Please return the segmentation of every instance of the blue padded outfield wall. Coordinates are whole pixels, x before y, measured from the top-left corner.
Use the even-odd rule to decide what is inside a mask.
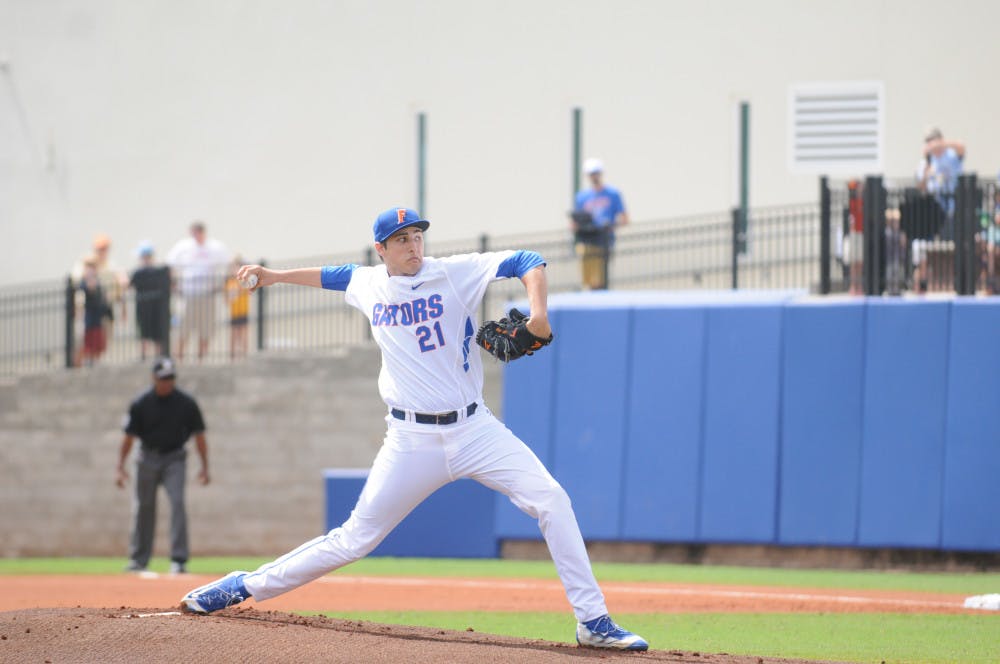
[[[586,293],[551,296],[549,305],[555,344],[505,369],[504,410],[507,425],[534,450],[570,494],[585,538],[589,540],[916,548],[1000,552],[1000,298],[910,299],[810,297],[798,292]],[[446,486],[399,525],[403,533],[413,518],[460,535],[439,555],[494,556],[502,539],[540,539],[537,524],[502,497],[471,482],[458,482],[462,495],[448,496]],[[361,488],[342,498],[345,517]],[[419,555],[389,541],[394,555]],[[420,527],[422,546],[439,536]],[[457,502],[462,502],[463,517],[455,516]]]

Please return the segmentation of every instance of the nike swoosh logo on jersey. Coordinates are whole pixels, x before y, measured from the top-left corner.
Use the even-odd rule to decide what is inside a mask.
[[[411,290],[415,290],[424,284],[426,282],[421,282],[417,284],[412,286],[411,285]]]

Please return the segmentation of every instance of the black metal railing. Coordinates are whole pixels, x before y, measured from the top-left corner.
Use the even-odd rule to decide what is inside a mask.
[[[622,290],[763,289],[769,288],[822,290],[820,205],[806,204],[751,209],[745,234],[734,211],[629,224],[619,230],[608,268],[609,288]],[[234,293],[222,267],[199,289],[204,297],[197,302],[184,293],[183,278],[175,274],[173,288],[159,288],[160,328],[153,336],[177,358],[184,342],[182,362],[200,361],[221,364],[239,360],[246,353],[311,351],[370,344],[368,322],[340,298],[319,290],[284,285],[258,290],[249,303],[249,323],[239,331],[231,323],[230,300]],[[156,347],[142,342],[138,321],[150,298],[134,288],[115,289],[115,275],[104,275],[106,291],[116,318],[106,323],[106,350],[94,357],[80,351],[84,341],[83,297],[78,283],[67,280],[0,288],[0,376],[101,363],[135,363],[151,359]],[[560,228],[528,234],[486,236],[439,242],[428,232],[426,254],[440,256],[473,251],[532,249],[546,258],[550,293],[581,290],[580,264],[567,223]],[[377,254],[369,248],[355,252],[319,255],[297,259],[267,261],[270,267],[285,268],[346,263],[377,264]],[[495,318],[505,301],[523,296],[523,288],[517,280],[503,280],[489,287],[480,315]],[[195,308],[207,306],[212,315],[207,345],[200,350],[196,325],[189,324]]]
[[[63,281],[56,281],[25,284],[0,289],[0,374],[6,375],[25,372],[37,372],[67,366],[65,338],[72,332],[73,319],[67,317],[67,284]]]
[[[960,176],[954,192],[945,195],[923,192],[910,180],[883,179],[879,176],[844,182],[821,181],[820,212],[825,231],[820,232],[829,248],[821,253],[821,268],[829,277],[829,286],[821,287],[820,292],[843,291],[861,295],[917,293],[994,294],[1000,291],[1000,225],[997,181],[980,181],[975,173]]]

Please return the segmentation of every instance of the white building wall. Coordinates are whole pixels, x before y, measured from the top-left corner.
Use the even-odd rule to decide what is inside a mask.
[[[561,228],[570,202],[571,108],[584,108],[584,155],[604,158],[608,181],[622,188],[635,221],[726,209],[737,199],[737,102],[751,103],[751,206],[815,200],[816,178],[789,173],[787,132],[789,84],[812,81],[874,80],[885,82],[885,170],[889,176],[913,173],[925,128],[932,124],[968,144],[967,168],[992,179],[1000,166],[1000,103],[995,76],[1000,4],[994,1],[865,0],[815,1],[517,0],[487,3],[464,0],[279,1],[195,0],[0,0],[0,201],[0,224],[7,249],[0,265],[0,284],[59,277],[88,249],[94,233],[109,233],[115,262],[131,267],[136,243],[150,238],[162,256],[196,218],[206,221],[210,233],[247,257],[285,258],[364,249],[370,242],[370,223],[382,208],[416,202],[416,112],[428,113],[427,207],[434,239],[457,239],[489,232]]]

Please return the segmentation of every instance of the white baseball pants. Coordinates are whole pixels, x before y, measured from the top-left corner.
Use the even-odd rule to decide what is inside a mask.
[[[516,506],[537,520],[578,621],[583,622],[607,614],[604,598],[591,569],[590,561],[568,496],[533,452],[482,405],[474,415],[451,425],[432,425],[404,422],[387,415],[388,429],[384,443],[377,455],[356,506],[344,524],[248,574],[243,581],[249,593],[259,601],[280,595],[359,559],[371,552],[407,514],[438,488],[459,478],[470,478],[509,497]]]

